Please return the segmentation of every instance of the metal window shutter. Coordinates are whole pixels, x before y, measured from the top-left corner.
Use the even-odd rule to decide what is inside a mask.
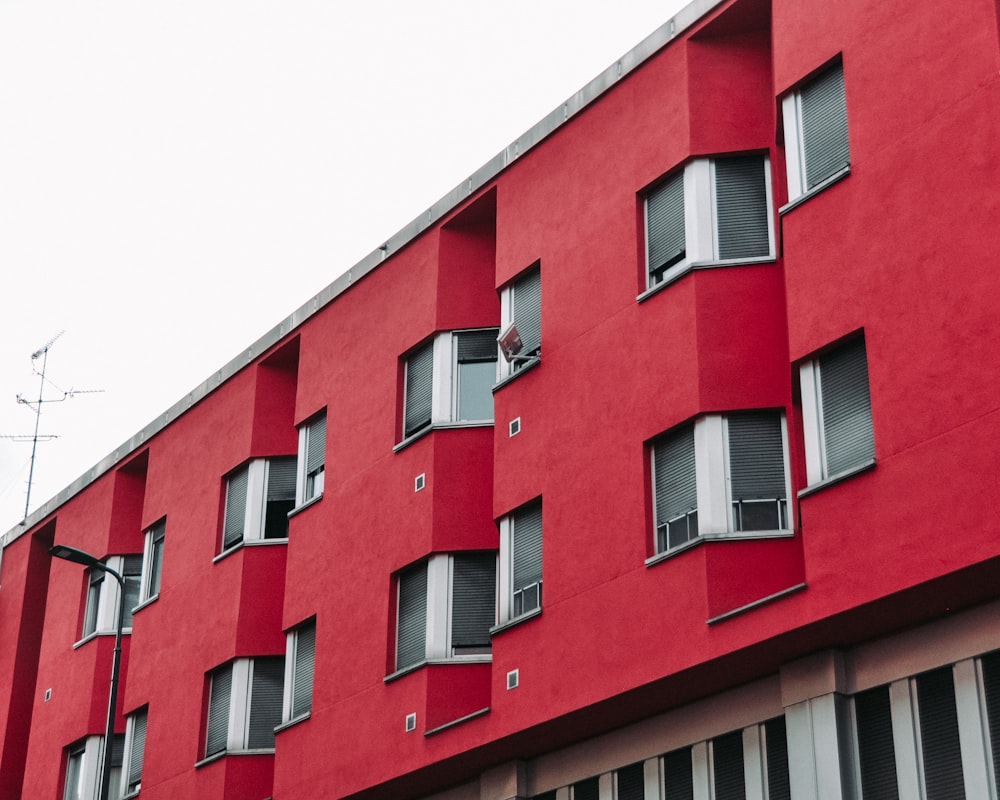
[[[573,784],[573,800],[599,800],[599,778],[593,777]]]
[[[310,711],[313,689],[315,650],[315,639],[316,633],[315,624],[309,624],[298,629],[295,638],[295,661],[293,671],[292,705],[291,712],[292,717],[297,717]]]
[[[325,412],[321,417],[309,424],[307,438],[306,467],[306,474],[312,474],[324,465],[325,459],[326,429],[327,421]]]
[[[452,602],[452,645],[457,647],[466,646],[489,646],[491,642],[489,630],[495,622],[496,596],[496,557],[493,552],[456,553],[453,557]]]
[[[842,66],[838,65],[802,89],[800,93],[802,132],[807,191],[849,164],[850,159],[844,79]]]
[[[719,259],[765,257],[770,254],[767,199],[763,156],[743,156],[715,160],[715,186]]]
[[[143,558],[143,554],[131,554],[123,556],[123,568],[121,573],[123,577],[130,576],[134,576],[138,577],[141,574]]]
[[[742,731],[733,732],[713,739],[713,758],[714,800],[746,800]]]
[[[296,458],[275,458],[268,461],[268,474],[267,501],[294,501],[295,497],[296,473]]]
[[[862,794],[863,800],[899,800],[891,717],[889,691],[887,685],[858,693],[854,699]]]
[[[512,528],[512,587],[515,591],[542,581],[542,508],[540,503],[513,514],[511,522]]]
[[[646,210],[648,269],[651,274],[663,267],[677,261],[684,256],[686,250],[683,169],[650,193],[646,199]]]
[[[921,746],[923,759],[924,777],[928,800],[964,800],[965,792],[952,668],[947,667],[918,676],[916,680]]]
[[[141,782],[147,723],[147,711],[141,711],[133,715],[133,734],[129,754],[129,769],[127,779],[127,784],[129,791],[134,790]]]
[[[769,720],[764,724],[765,734],[765,749],[767,768],[767,800],[791,800],[790,781],[788,763],[787,736],[785,719],[783,716]]]
[[[227,548],[237,543],[243,538],[245,525],[249,469],[248,464],[231,475],[227,482],[226,507],[224,527],[223,549]]]
[[[784,499],[786,495],[786,486],[780,415],[772,412],[733,414],[728,419],[730,474],[733,500],[764,499]]]
[[[111,757],[111,766],[114,768],[119,768],[123,766],[124,748],[124,734],[113,734],[112,738]]]
[[[498,356],[497,337],[498,329],[485,330],[464,332],[456,334],[457,344],[457,360],[461,363],[497,361]]]
[[[406,371],[404,436],[408,436],[431,423],[433,375],[433,342],[422,347],[406,361]]]
[[[226,750],[228,743],[228,723],[232,686],[232,665],[229,664],[216,670],[212,673],[207,727],[206,728],[206,757]]]
[[[669,752],[663,756],[665,797],[669,800],[694,800],[692,757],[691,747],[687,747],[682,749]]]
[[[981,659],[982,665],[985,699],[994,772],[996,785],[1000,788],[1000,651],[996,651],[985,656]]]
[[[616,800],[644,800],[644,771],[642,762],[638,762],[617,770],[617,789]]]
[[[654,485],[656,497],[656,524],[664,524],[669,520],[697,508],[697,500],[694,431],[693,425],[686,426],[657,441],[654,445]]]
[[[399,585],[396,668],[400,669],[422,661],[426,656],[427,588],[427,563],[422,563],[400,574]]]
[[[272,749],[275,744],[274,728],[280,724],[283,698],[284,657],[254,658],[247,744],[249,749]]]
[[[516,326],[523,345],[520,355],[528,356],[538,352],[540,348],[541,326],[541,301],[540,270],[534,269],[512,284],[511,312],[513,321]]]
[[[821,395],[827,474],[833,475],[875,458],[868,375],[864,341],[859,339],[820,358]]]

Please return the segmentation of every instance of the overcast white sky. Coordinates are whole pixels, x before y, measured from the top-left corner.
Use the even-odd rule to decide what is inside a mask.
[[[371,0],[354,4],[326,0],[0,0],[0,299],[4,321],[0,343],[0,435],[32,434],[35,417],[15,396],[39,397],[31,354],[62,330],[67,331],[49,350],[48,377],[63,390],[104,390],[44,405],[40,432],[60,437],[39,443],[30,508],[40,506],[437,200],[685,6],[688,0],[624,0],[616,4],[586,0]],[[0,536],[24,516],[31,443],[3,438],[0,442]]]

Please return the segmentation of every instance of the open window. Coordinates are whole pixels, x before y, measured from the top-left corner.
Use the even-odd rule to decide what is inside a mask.
[[[295,507],[296,457],[280,457],[265,459],[254,459],[231,473],[226,480],[226,500],[222,550],[227,550],[242,543],[266,540],[285,540],[288,535],[288,514]]]

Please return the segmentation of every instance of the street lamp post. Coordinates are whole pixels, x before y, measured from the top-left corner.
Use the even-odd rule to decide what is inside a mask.
[[[90,554],[78,549],[64,545],[55,545],[48,550],[51,556],[83,565],[91,569],[97,569],[115,578],[119,585],[119,606],[117,618],[116,635],[106,725],[101,782],[100,800],[109,800],[112,746],[119,680],[122,633],[125,610],[125,602],[126,588],[123,576]]]

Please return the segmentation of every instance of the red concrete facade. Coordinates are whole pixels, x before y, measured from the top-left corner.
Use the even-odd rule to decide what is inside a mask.
[[[664,797],[669,751],[693,752],[693,797],[728,797],[719,785],[724,734],[742,729],[744,754],[752,750],[757,723],[780,718],[787,729],[790,797],[867,797],[864,691],[921,683],[928,669],[951,669],[963,744],[970,741],[972,693],[983,701],[978,757],[963,761],[964,796],[997,789],[1000,716],[990,654],[1000,647],[1000,538],[993,510],[1000,504],[997,334],[1000,158],[1000,40],[995,0],[972,0],[944,9],[933,3],[698,0],[596,82],[597,96],[568,104],[505,155],[238,358],[60,497],[4,536],[0,568],[0,797],[93,797],[84,780],[68,794],[73,747],[103,733],[114,640],[106,626],[87,634],[89,573],[46,554],[52,544],[68,544],[103,558],[145,553],[142,582],[151,570],[148,531],[165,522],[160,588],[139,604],[125,637],[116,731],[127,732],[126,716],[146,709],[141,798],[440,798],[589,797],[591,777],[601,798]],[[504,328],[511,319],[509,289],[534,268],[540,273],[541,355],[508,374],[499,358],[491,422],[441,420],[406,438],[408,359],[448,332]],[[488,654],[430,657],[397,669],[401,575],[411,566],[466,552],[499,552],[497,608]],[[237,747],[207,756],[212,674],[225,665],[291,655],[288,634],[315,620],[312,691],[307,715],[284,714],[272,747]],[[712,530],[707,520],[716,472],[707,430],[753,410],[782,424],[788,522],[773,530]],[[694,257],[690,179],[734,154],[753,156],[767,169],[767,252],[754,258]],[[811,369],[835,385],[826,357],[863,340],[874,456],[816,480],[811,471],[816,449],[830,459],[835,432],[812,432]],[[850,161],[812,189],[790,189],[790,101],[832,72],[842,71]],[[298,494],[285,537],[243,539],[225,549],[227,488],[243,465],[277,457],[299,458]],[[693,422],[697,449],[698,533],[681,546],[658,542],[658,443]],[[648,199],[681,172],[685,176],[688,264],[650,287]],[[503,538],[541,502],[543,596],[537,613],[504,612],[516,588]],[[324,485],[317,497],[303,498],[302,431],[326,412]],[[909,781],[933,798],[930,744],[909,778],[896,736],[898,797]],[[628,794],[625,766],[642,762],[643,794]],[[456,382],[436,360],[434,404]],[[893,723],[902,725],[901,690],[891,689]],[[778,798],[772,752],[763,779]],[[718,446],[726,465],[736,458],[733,438]],[[826,698],[845,714],[822,722]],[[838,780],[810,780],[833,763]]]

